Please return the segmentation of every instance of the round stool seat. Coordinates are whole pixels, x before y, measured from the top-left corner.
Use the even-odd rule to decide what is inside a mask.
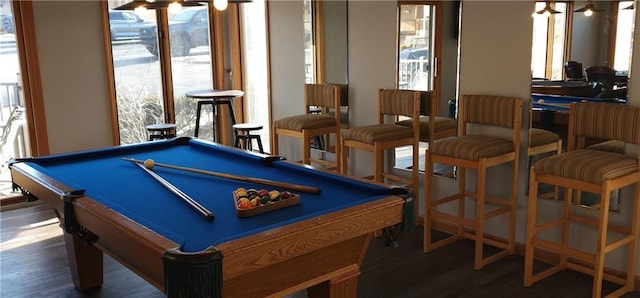
[[[235,147],[240,148],[247,150],[252,150],[252,140],[256,140],[260,153],[264,153],[260,135],[255,134],[251,134],[251,132],[263,129],[263,125],[256,123],[237,123],[232,126],[235,132],[236,136]],[[243,142],[239,141],[243,139]]]
[[[149,140],[152,141],[156,139],[167,139],[176,137],[175,131],[178,125],[171,123],[161,123],[159,124],[154,124],[146,126],[146,128],[149,133]]]
[[[240,123],[233,125],[233,127],[236,130],[241,131],[245,131],[247,132],[259,130],[263,129],[263,125],[256,123]]]

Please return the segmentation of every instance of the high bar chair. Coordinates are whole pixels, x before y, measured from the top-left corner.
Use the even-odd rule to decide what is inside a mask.
[[[380,182],[394,183],[400,183],[412,189],[415,198],[418,198],[418,162],[420,130],[420,92],[411,90],[393,89],[378,89],[378,124],[350,128],[342,133],[342,151],[340,173],[348,174],[347,154],[350,148],[371,152],[374,154],[374,171],[373,180]],[[412,146],[412,159],[413,165],[410,179],[395,175],[385,170],[385,162],[384,153],[388,150],[408,145]],[[390,124],[389,116],[405,116],[411,118],[411,125],[409,126],[395,124],[395,119]],[[417,209],[413,209],[411,217],[414,223],[417,213]]]
[[[341,156],[340,151],[341,122],[340,119],[340,86],[329,84],[305,84],[304,88],[305,108],[305,114],[283,118],[275,121],[273,125],[273,134],[274,138],[273,147],[273,154],[277,156],[279,149],[279,136],[287,136],[301,139],[303,154],[302,163],[306,164],[317,163],[325,167],[338,169]],[[335,134],[335,153],[336,163],[311,158],[311,139],[318,136],[322,136],[328,134]],[[317,108],[336,111],[331,114],[317,113],[315,112]]]
[[[463,238],[475,239],[475,253],[474,268],[478,270],[490,263],[515,252],[515,238],[518,160],[519,156],[522,112],[522,99],[509,97],[488,95],[463,95],[459,103],[458,116],[458,136],[433,142],[425,152],[425,179],[424,252],[427,253],[435,249]],[[451,165],[457,168],[457,178],[458,190],[456,194],[433,200],[433,163]],[[512,162],[510,189],[507,200],[487,195],[486,190],[487,173],[488,168]],[[503,214],[507,214],[508,239],[504,241],[485,237],[484,232],[485,221]],[[504,128],[511,132],[511,137],[505,138],[480,133],[487,126]],[[466,186],[466,169],[477,170],[476,192],[468,191]],[[436,227],[435,223],[441,224],[442,230],[450,234],[449,237],[432,242],[431,237],[431,229]],[[475,219],[469,219],[465,214],[467,197],[476,200]],[[488,244],[504,250],[488,257],[483,257],[483,244]],[[439,205],[457,202],[457,215],[436,209]],[[485,205],[499,206],[489,211],[485,211]],[[470,131],[472,125],[479,130],[473,135]],[[475,230],[474,234],[468,228]]]
[[[640,208],[640,165],[640,150],[636,148],[634,155],[585,148],[585,138],[591,138],[615,140],[636,145],[640,144],[640,108],[620,104],[600,103],[581,103],[571,103],[569,126],[567,152],[537,161],[530,169],[529,204],[528,202],[525,256],[524,283],[526,287],[561,270],[570,269],[593,276],[592,297],[602,297],[602,279],[610,280],[623,286],[606,296],[617,297],[634,290],[636,254]],[[559,219],[537,223],[537,197],[538,183],[545,183],[565,188],[563,215]],[[628,226],[609,223],[609,212],[611,191],[636,184],[631,213],[631,221]],[[595,240],[596,244],[595,253],[570,246],[569,233],[571,223],[596,227]],[[582,191],[600,194],[600,201],[597,219],[586,215],[571,214],[572,196],[574,190],[578,197]],[[628,265],[625,279],[604,271],[604,260],[606,254],[624,246],[628,245]],[[536,248],[551,252],[559,255],[559,261],[550,268],[534,273],[533,264]],[[551,241],[538,236],[538,233],[556,227],[560,228],[562,238],[558,241]],[[608,235],[612,230],[618,236],[612,241],[608,241]]]

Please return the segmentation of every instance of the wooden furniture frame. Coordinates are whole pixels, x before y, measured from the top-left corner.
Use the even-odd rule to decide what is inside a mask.
[[[287,136],[301,139],[302,143],[302,163],[307,164],[316,163],[329,168],[338,168],[341,156],[340,151],[341,122],[340,117],[340,86],[331,84],[305,84],[304,88],[305,114],[283,118],[275,121],[272,129],[274,138],[273,146],[273,154],[277,155],[279,151],[279,141],[278,136]],[[321,136],[334,133],[335,137],[335,162],[311,158],[311,139],[317,136]],[[315,113],[313,109],[319,108],[324,111],[329,112],[330,108],[334,110],[333,115],[322,113]],[[319,121],[332,124],[319,126],[314,124]]]
[[[419,141],[431,143],[436,140],[444,138],[453,137],[457,136],[457,124],[455,119],[446,117],[439,116],[438,107],[438,103],[439,99],[435,91],[419,91],[415,91],[420,93],[420,136]],[[412,119],[408,119],[406,120],[399,121],[395,124],[404,125],[410,127],[413,125]]]
[[[530,127],[529,130],[529,139],[527,145],[527,168],[532,164],[533,158],[545,154],[549,154],[555,152],[556,155],[562,153],[562,140],[560,136],[552,131]],[[558,190],[558,187],[554,187],[553,192],[542,194],[543,198],[559,200]],[[532,102],[529,102],[530,105],[529,110],[530,119],[532,119]],[[529,177],[527,171],[527,178],[526,183],[529,184]]]
[[[640,188],[638,184],[640,180],[640,149],[633,156],[600,150],[584,149],[586,137],[617,140],[635,144],[640,144],[640,108],[623,105],[599,103],[572,103],[570,109],[568,151],[560,155],[546,158],[539,161],[530,169],[529,199],[527,217],[524,286],[530,286],[534,283],[564,269],[570,269],[593,276],[593,297],[601,297],[603,278],[623,286],[607,296],[616,297],[634,290],[637,240],[640,208]],[[537,223],[537,193],[538,183],[547,183],[565,188],[564,206],[561,218],[541,223]],[[628,226],[609,223],[610,194],[613,190],[636,184],[634,197],[630,198],[633,202],[631,221]],[[571,223],[596,227],[596,239],[595,252],[570,247],[569,232]],[[571,213],[572,193],[574,189],[578,198],[582,191],[600,194],[601,201],[598,206],[597,217]],[[606,254],[624,246],[628,244],[628,265],[625,279],[604,272],[604,262]],[[551,267],[534,274],[533,265],[536,248],[543,249],[559,255],[559,261]],[[538,233],[553,228],[560,228],[561,234],[559,243],[538,237]],[[607,241],[609,232],[615,232],[616,238],[611,241]]]
[[[399,182],[414,190],[414,197],[418,198],[418,175],[420,124],[420,92],[416,91],[396,89],[378,89],[378,124],[351,128],[344,132],[342,138],[341,160],[340,172],[348,175],[348,168],[347,155],[350,148],[371,152],[374,154],[374,171],[373,180],[380,182]],[[411,179],[408,179],[385,171],[385,164],[384,151],[407,145],[411,145],[413,163]],[[389,116],[393,116],[395,121],[397,116],[406,116],[412,119],[412,127],[388,123],[384,120]],[[419,212],[416,207],[414,216]]]
[[[445,139],[432,143],[425,153],[424,253],[428,253],[432,250],[463,238],[475,239],[475,253],[474,268],[479,271],[483,266],[508,255],[513,254],[515,250],[516,206],[517,194],[517,180],[522,112],[522,99],[488,95],[463,95],[459,103],[458,122],[458,137]],[[443,198],[433,199],[433,163],[452,165],[457,167],[457,193]],[[512,162],[510,191],[507,200],[486,194],[487,169],[494,166]],[[506,242],[486,237],[484,233],[485,221],[507,213],[508,238]],[[487,135],[471,134],[469,125],[484,126],[495,126],[511,130],[511,139],[505,139]],[[445,231],[452,236],[434,242],[431,241],[431,229],[436,221],[452,228]],[[471,192],[466,189],[466,169],[477,170],[476,192]],[[471,220],[465,216],[466,206],[466,198],[476,199],[475,218]],[[483,257],[483,244],[488,244],[504,250],[486,258]],[[436,209],[439,205],[457,202],[457,214],[452,214]],[[499,207],[486,212],[485,207],[488,203]],[[469,231],[468,227],[476,232]],[[488,153],[482,151],[489,149]],[[469,154],[474,156],[464,156]]]

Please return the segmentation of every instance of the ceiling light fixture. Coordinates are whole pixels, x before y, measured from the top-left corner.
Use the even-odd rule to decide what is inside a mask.
[[[156,0],[152,2],[150,0],[146,6],[147,9],[159,9],[166,8],[170,10],[175,13],[180,11],[182,7],[202,6],[203,4],[196,2],[190,2],[182,0]]]
[[[583,12],[585,16],[590,16],[595,12],[601,12],[605,10],[599,8],[592,4],[592,1],[588,1],[586,5],[583,7],[574,11],[575,12]]]
[[[205,5],[202,3],[209,3],[214,5],[217,10],[225,10],[229,3],[248,3],[253,1],[251,0],[190,0],[192,1],[184,0],[134,0],[115,8],[117,10],[130,10],[141,11],[147,9],[168,9],[175,13],[183,7],[200,6]]]
[[[546,1],[545,3],[546,3],[545,7],[542,9],[534,12],[533,16],[540,15],[542,15],[546,17],[550,16],[552,14],[556,14],[563,13],[552,8],[551,7],[550,1]]]
[[[228,5],[228,1],[226,0],[213,0],[213,4],[216,9],[221,10],[221,11],[226,9]]]

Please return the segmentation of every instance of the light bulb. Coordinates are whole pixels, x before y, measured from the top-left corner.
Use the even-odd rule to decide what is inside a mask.
[[[544,17],[548,18],[551,14],[548,10],[545,10],[544,14],[543,12]]]
[[[134,13],[135,12],[139,14],[145,13],[144,12],[148,9],[145,6],[141,5],[137,7],[134,9]]]
[[[180,3],[176,2],[173,2],[169,4],[168,7],[169,12],[176,14],[177,13],[182,9],[182,5]]]
[[[584,15],[587,16],[591,16],[593,13],[594,12],[590,9],[588,9],[584,11]]]
[[[217,10],[221,10],[221,11],[226,9],[228,5],[228,1],[226,0],[214,0],[213,2],[214,6]]]

